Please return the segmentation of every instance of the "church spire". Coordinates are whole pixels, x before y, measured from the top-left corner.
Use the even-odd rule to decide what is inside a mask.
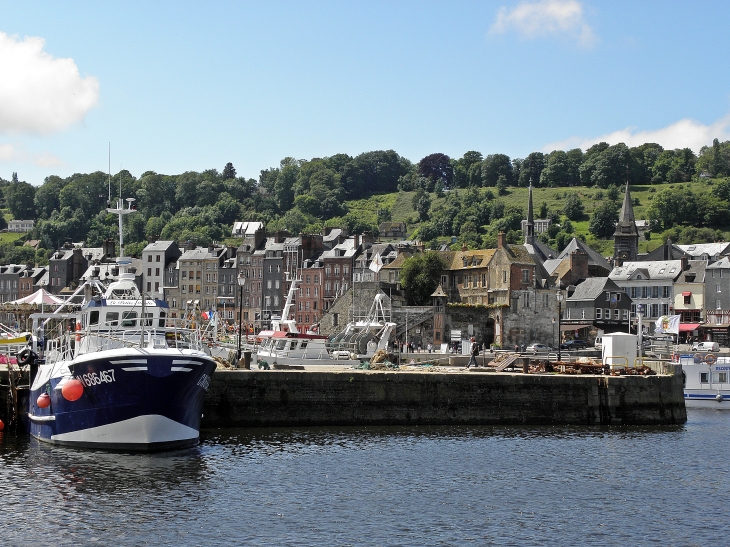
[[[636,226],[628,180],[627,179],[624,198],[621,210],[614,234],[614,260],[616,265],[620,265],[628,261],[636,261],[638,257],[638,245],[639,237],[638,230]]]
[[[533,244],[534,240],[534,224],[533,201],[533,193],[532,178],[530,178],[530,183],[528,193],[528,206],[527,219],[525,227],[525,244]]]
[[[624,224],[629,225],[633,224],[635,229],[635,219],[634,215],[632,202],[630,194],[629,184],[627,180],[625,189],[625,193],[623,202],[619,218],[619,224]]]

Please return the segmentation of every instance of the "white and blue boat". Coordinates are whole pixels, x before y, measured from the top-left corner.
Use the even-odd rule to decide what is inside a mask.
[[[720,356],[714,353],[704,353],[700,352],[691,354],[676,354],[676,359],[681,363],[684,380],[684,394],[686,407],[694,407],[724,409],[730,409],[730,356]]]
[[[84,283],[76,293],[84,295],[84,301],[78,313],[33,314],[35,333],[38,326],[45,342],[43,347],[21,353],[20,360],[31,364],[31,382],[28,409],[28,418],[31,435],[39,440],[59,445],[130,451],[152,451],[195,445],[198,441],[204,399],[217,363],[205,350],[200,330],[190,320],[170,318],[166,303],[141,294],[136,285],[130,259],[121,256],[117,259],[118,279],[106,287],[95,277]],[[122,214],[133,211],[131,204],[125,209],[120,199],[116,209],[108,210],[119,214],[121,231]]]

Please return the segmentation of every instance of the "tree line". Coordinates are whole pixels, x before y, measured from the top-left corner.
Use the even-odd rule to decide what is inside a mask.
[[[369,231],[376,233],[379,222],[390,219],[390,210],[368,211],[349,209],[346,202],[399,191],[414,192],[413,204],[421,224],[418,236],[428,242],[443,236],[460,236],[460,243],[477,246],[493,246],[498,231],[509,232],[516,240],[523,214],[522,208],[506,206],[497,198],[510,187],[597,187],[610,191],[625,184],[640,185],[688,181],[705,171],[715,178],[730,176],[730,141],[720,142],[716,139],[696,155],[689,149],[666,150],[654,142],[630,148],[623,144],[598,143],[589,149],[530,153],[525,159],[470,151],[456,160],[443,153],[433,153],[414,163],[391,150],[366,152],[353,157],[345,154],[307,160],[284,158],[278,166],[260,171],[258,180],[239,176],[231,162],[219,170],[166,175],[148,171],[137,178],[125,170],[113,175],[97,172],[66,177],[48,176],[39,187],[19,180],[15,172],[10,180],[0,179],[0,200],[14,219],[36,220],[36,228],[29,237],[40,240],[42,249],[31,257],[30,251],[7,244],[0,246],[2,262],[46,261],[48,255],[66,241],[84,241],[87,246],[99,246],[105,238],[117,238],[117,220],[105,210],[118,195],[135,198],[140,214],[130,216],[125,223],[125,240],[129,254],[138,254],[150,238],[180,241],[194,240],[199,246],[228,238],[234,220],[264,221],[271,230],[283,229],[294,233],[319,231],[326,227],[343,227],[354,233]],[[568,197],[563,211],[541,211],[560,222],[561,244],[571,233],[570,220],[580,218],[583,205]],[[669,196],[667,208],[679,198],[685,202],[668,217],[657,201],[657,221],[664,225],[698,220],[688,211],[693,201],[685,196]],[[712,208],[704,210],[701,223],[724,222],[721,209],[729,197],[720,189]],[[464,189],[447,195],[444,207],[431,211],[432,195],[444,196],[447,191]],[[558,234],[553,231],[548,240],[554,243]]]

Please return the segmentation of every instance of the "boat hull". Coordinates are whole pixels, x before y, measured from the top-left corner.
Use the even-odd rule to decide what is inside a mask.
[[[328,355],[322,356],[317,355],[309,357],[302,355],[288,355],[284,353],[261,351],[256,354],[257,363],[266,362],[270,367],[275,364],[291,366],[316,365],[325,366],[346,366],[348,367],[360,365],[362,361],[349,358],[333,358]]]
[[[44,370],[39,371],[40,379],[32,385],[29,401],[29,422],[31,435],[42,441],[59,445],[140,451],[152,451],[193,445],[198,442],[204,399],[216,366],[215,361],[201,352],[186,351],[174,352],[168,351],[156,353],[137,349],[123,349],[89,355],[65,363],[62,374],[43,377]],[[83,386],[83,391],[77,400],[68,400],[63,393],[63,386],[72,380],[79,380]],[[38,407],[38,398],[44,391],[50,394],[50,405],[45,408]]]
[[[684,381],[684,394],[685,406],[689,408],[711,408],[721,410],[730,410],[730,358],[726,356],[717,356],[713,354],[697,354],[678,355],[681,364]]]

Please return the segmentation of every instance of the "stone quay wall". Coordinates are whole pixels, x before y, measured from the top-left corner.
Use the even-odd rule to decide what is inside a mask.
[[[288,371],[216,371],[205,402],[202,427],[244,426],[398,425],[491,424],[657,425],[682,424],[687,420],[681,375],[630,376],[550,375],[531,375],[508,373],[467,373],[348,371],[326,372]]]

